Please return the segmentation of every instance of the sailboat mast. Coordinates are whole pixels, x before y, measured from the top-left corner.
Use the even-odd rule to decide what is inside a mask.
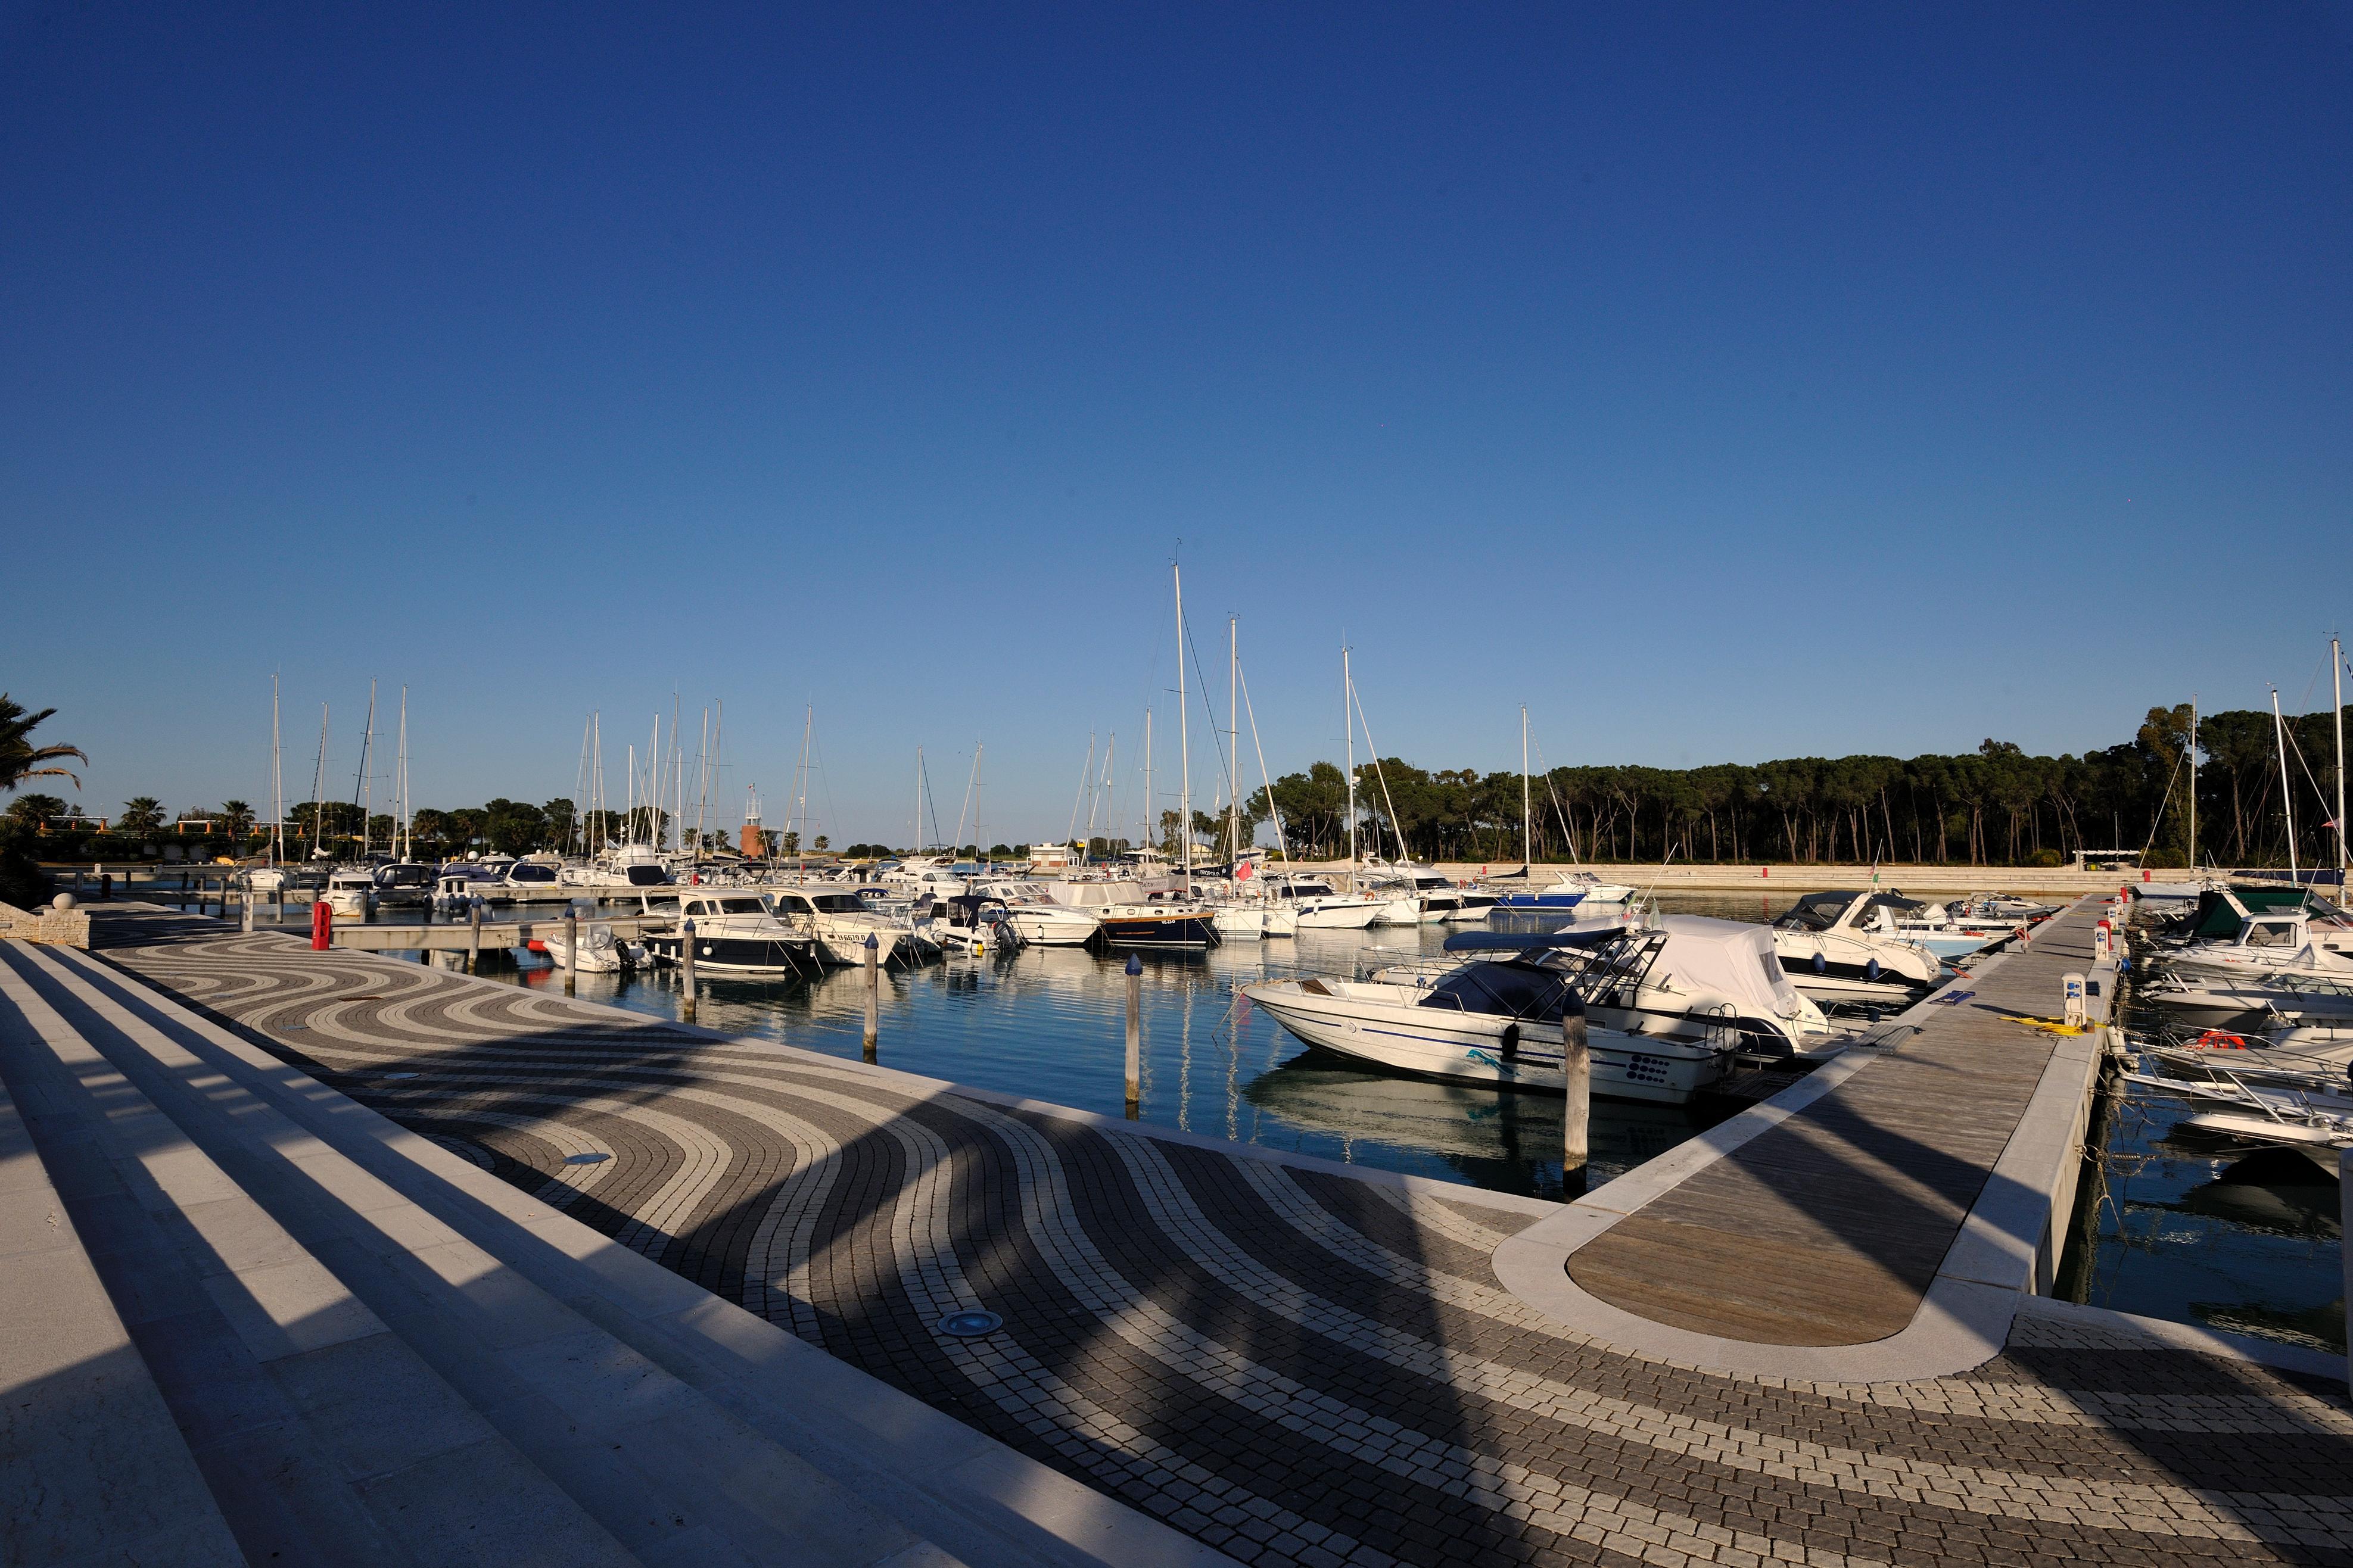
[[[372,679],[354,804],[360,807],[363,827],[361,849],[363,861],[366,858],[371,847],[370,833],[372,809],[372,756],[373,723],[376,702],[376,681]]]
[[[1181,568],[1172,563],[1175,587],[1177,659],[1179,671],[1180,726],[1180,797],[1178,830],[1186,893],[1191,893],[1192,861],[1189,782],[1189,718],[1186,675],[1186,644],[1181,586]]]
[[[1348,857],[1348,890],[1354,893],[1357,848],[1357,826],[1356,796],[1353,756],[1354,720],[1353,681],[1348,647],[1344,644],[1343,652],[1344,672],[1344,731],[1345,738],[1345,775],[1347,794]]]
[[[322,702],[322,725],[311,803],[313,807],[312,852],[315,857],[322,846],[322,838],[324,760],[328,744],[331,704]]]
[[[2276,689],[2272,689],[2272,703],[2274,711],[2275,744],[2278,751],[2283,787],[2283,801],[2286,822],[2288,852],[2292,881],[2299,880],[2298,875],[2295,818],[2289,773],[2287,763],[2284,725]]]
[[[1523,784],[1524,870],[1532,874],[1532,816],[1528,765],[1528,721],[1526,706],[1522,704],[1523,730]]]
[[[2197,735],[2198,719],[2197,694],[2193,692],[2190,719],[2189,756],[2190,775],[2190,787],[2189,805],[2189,868],[2193,883],[2197,873]]]
[[[799,766],[797,813],[797,822],[795,828],[797,862],[804,874],[807,851],[806,816],[807,770],[810,739],[813,728],[813,703],[805,707],[805,724],[804,740]]]
[[[287,857],[287,789],[285,782],[285,748],[278,732],[278,675],[270,671],[270,865],[280,865]]]
[[[406,690],[405,683],[401,693],[399,713],[396,790],[396,843],[394,848],[396,858],[405,862],[410,858],[409,848],[413,841],[409,833],[410,805],[408,789],[408,756],[406,742]]]
[[[1230,760],[1229,793],[1232,797],[1229,808],[1229,865],[1238,865],[1241,852],[1240,801],[1241,797],[1239,764],[1239,696],[1238,616],[1229,616],[1229,715],[1228,756]]]
[[[1153,710],[1148,704],[1145,718],[1144,768],[1144,823],[1139,843],[1145,846],[1156,846],[1156,801],[1154,794],[1153,765]]]
[[[2348,862],[2345,809],[2345,750],[2343,719],[2342,677],[2344,663],[2340,638],[2331,637],[2332,697],[2332,717],[2336,758],[2334,823],[2338,839],[2338,886],[2340,901],[2346,889]]]

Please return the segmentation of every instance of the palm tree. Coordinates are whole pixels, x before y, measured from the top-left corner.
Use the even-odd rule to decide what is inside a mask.
[[[164,809],[160,802],[153,797],[141,796],[126,801],[115,825],[117,831],[127,834],[140,834],[152,833],[160,827],[164,820]]]
[[[246,836],[254,826],[254,812],[249,804],[237,798],[223,802],[216,815],[221,829],[232,838]]]
[[[26,779],[39,777],[67,777],[79,787],[79,778],[62,767],[48,765],[69,757],[87,763],[87,754],[70,745],[33,746],[28,738],[32,731],[57,711],[53,708],[30,714],[5,692],[0,692],[0,788],[15,792]]]
[[[9,805],[6,814],[8,819],[37,829],[49,819],[66,814],[66,803],[58,797],[37,793],[19,795]]]

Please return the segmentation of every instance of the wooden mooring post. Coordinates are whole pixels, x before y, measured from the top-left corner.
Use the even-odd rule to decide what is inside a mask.
[[[871,1063],[878,1060],[880,952],[879,940],[871,931],[863,944],[865,993],[862,1039],[862,1055],[865,1061]]]
[[[1562,1064],[1565,1095],[1563,1146],[1565,1195],[1572,1199],[1585,1194],[1589,1151],[1591,1065],[1586,1018],[1580,1011],[1562,1017]]]
[[[468,952],[467,968],[469,973],[479,973],[480,958],[483,902],[478,898],[470,904],[470,938]]]
[[[579,920],[576,909],[567,909],[565,918],[565,988],[567,994],[575,994],[578,964]]]
[[[691,1025],[695,1021],[697,1007],[697,990],[695,942],[696,929],[694,921],[690,918],[682,921],[681,929],[681,960],[683,991],[683,1020]]]
[[[1130,952],[1124,967],[1125,995],[1124,1103],[1128,1120],[1138,1120],[1140,1116],[1140,1007],[1142,966],[1139,955]]]

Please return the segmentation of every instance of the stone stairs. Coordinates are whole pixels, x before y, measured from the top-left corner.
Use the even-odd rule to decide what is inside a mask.
[[[11,1567],[70,1563],[820,1564],[1209,1563],[1229,1560],[824,1354],[330,1089],[216,1024],[81,952],[0,942],[0,1489]]]

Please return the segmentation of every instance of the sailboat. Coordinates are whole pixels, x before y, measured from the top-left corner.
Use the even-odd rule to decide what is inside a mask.
[[[1111,946],[1203,949],[1219,944],[1214,910],[1198,899],[1194,890],[1189,773],[1189,717],[1187,710],[1186,651],[1180,566],[1171,563],[1175,592],[1179,674],[1180,765],[1178,837],[1182,851],[1180,885],[1173,889],[1147,893],[1144,900],[1110,903],[1092,910],[1101,921],[1103,939]],[[1146,826],[1150,827],[1153,800],[1147,788],[1145,805]]]
[[[1624,903],[1637,895],[1638,889],[1629,885],[1609,882],[1580,868],[1558,873],[1550,887],[1498,892],[1495,906],[1505,910],[1567,913],[1584,904]],[[1523,704],[1523,778],[1524,866],[1516,872],[1501,874],[1499,879],[1528,880],[1532,874],[1533,843],[1529,763],[1528,717]]]

